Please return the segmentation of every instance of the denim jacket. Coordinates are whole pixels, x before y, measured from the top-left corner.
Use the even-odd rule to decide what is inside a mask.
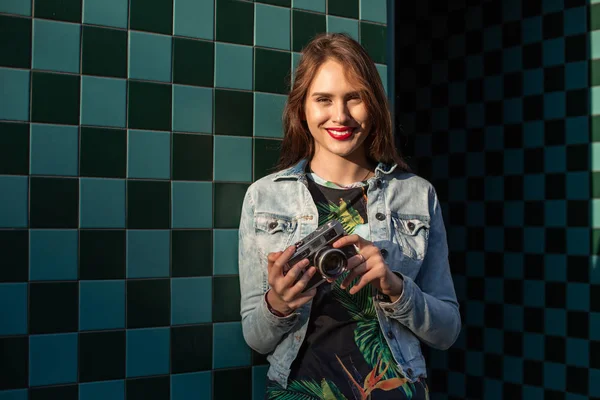
[[[449,267],[446,234],[440,206],[433,186],[426,180],[410,173],[394,171],[397,167],[379,164],[373,177],[368,182],[368,203],[367,210],[371,240],[380,250],[389,268],[404,279],[404,292],[395,303],[385,302],[377,293],[373,294],[380,328],[401,371],[412,383],[421,376],[426,376],[425,360],[421,352],[420,340],[433,348],[447,349],[454,343],[460,333],[461,323],[458,304]],[[266,354],[269,362],[268,378],[286,387],[292,363],[296,357],[306,334],[311,308],[310,301],[285,318],[277,317],[268,310],[264,295],[268,290],[267,255],[271,252],[281,251],[318,228],[318,212],[308,188],[305,172],[306,160],[302,160],[295,166],[267,176],[253,183],[246,193],[242,207],[239,234],[239,265],[241,296],[241,311],[243,334],[248,345],[259,353]]]

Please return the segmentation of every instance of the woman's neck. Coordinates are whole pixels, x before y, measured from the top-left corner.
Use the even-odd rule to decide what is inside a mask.
[[[334,183],[345,186],[356,182],[363,181],[373,176],[374,167],[369,162],[366,157],[357,160],[331,155],[327,157],[320,157],[316,154],[309,163],[310,169],[321,178]]]

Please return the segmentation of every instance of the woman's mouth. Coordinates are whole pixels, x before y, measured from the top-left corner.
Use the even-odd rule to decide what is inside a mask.
[[[326,130],[333,139],[340,140],[345,140],[352,136],[353,132],[354,132],[355,128],[347,127],[342,127],[340,128],[326,128]]]

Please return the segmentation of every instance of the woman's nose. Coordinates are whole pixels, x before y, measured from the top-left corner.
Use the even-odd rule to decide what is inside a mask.
[[[338,104],[335,108],[333,122],[340,124],[344,124],[346,122],[351,119],[349,112],[348,108],[347,108],[345,103],[340,103],[342,104]]]

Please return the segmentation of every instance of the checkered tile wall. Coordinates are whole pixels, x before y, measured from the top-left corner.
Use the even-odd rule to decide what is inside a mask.
[[[386,81],[386,0],[378,0],[86,0],[0,0],[0,400],[88,400],[261,399],[267,364],[246,346],[241,333],[237,265],[237,230],[241,201],[249,183],[267,173],[278,156],[281,131],[281,115],[291,67],[297,63],[302,46],[318,31],[345,31],[361,41],[376,62]]]
[[[418,172],[432,180],[442,200],[448,230],[452,269],[465,327],[456,345],[449,352],[429,352],[432,399],[578,399],[600,398],[600,266],[596,257],[600,244],[600,153],[597,146],[600,136],[600,5],[598,1],[577,0],[475,1],[444,1],[396,2],[396,101],[398,121],[407,136],[404,146]]]

